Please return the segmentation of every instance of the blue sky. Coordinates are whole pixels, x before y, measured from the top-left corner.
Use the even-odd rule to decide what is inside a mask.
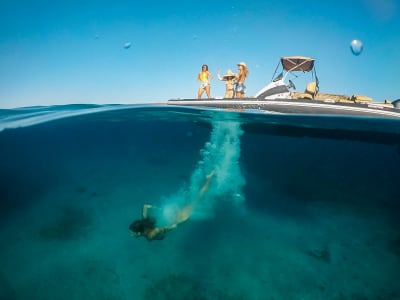
[[[189,0],[149,1],[28,1],[0,1],[0,108],[77,103],[132,103],[163,102],[172,98],[196,98],[198,84],[195,80],[202,64],[207,63],[215,76],[218,68],[223,74],[228,69],[237,70],[236,64],[244,60],[249,66],[250,74],[247,80],[247,95],[252,96],[269,81],[281,56],[292,55],[310,56],[315,58],[321,91],[345,94],[361,94],[373,97],[375,101],[400,99],[400,14],[400,3],[396,0],[279,1],[275,0],[243,1],[193,1]],[[364,45],[364,52],[358,56],[352,55],[349,46],[352,39],[360,39]],[[224,83],[214,78],[211,90],[212,96],[222,96],[224,92]],[[296,85],[298,90],[304,90],[303,84],[300,80]],[[131,42],[131,48],[124,49],[125,42]]]

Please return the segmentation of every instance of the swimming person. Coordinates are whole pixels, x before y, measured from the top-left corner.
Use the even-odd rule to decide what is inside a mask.
[[[238,66],[239,73],[236,76],[236,87],[235,91],[236,95],[236,98],[243,98],[246,89],[245,82],[249,72],[247,66],[244,62],[240,62],[237,66]]]
[[[198,90],[198,99],[202,99],[201,98],[205,90],[206,93],[208,98],[210,98],[210,83],[213,78],[212,73],[208,71],[208,66],[204,64],[203,66],[202,64],[202,70],[198,73],[197,78],[198,81],[200,81],[200,86]]]
[[[225,93],[224,98],[230,98],[230,99],[234,98],[234,90],[235,80],[236,74],[235,74],[229,69],[226,74],[222,77],[221,78],[220,73],[219,69],[217,75],[219,80],[227,82],[226,83],[226,89]]]
[[[185,204],[181,207],[174,213],[173,220],[171,225],[163,226],[156,226],[157,220],[149,215],[149,209],[154,208],[152,205],[146,204],[143,207],[142,214],[142,218],[133,222],[129,227],[130,233],[136,237],[144,236],[148,241],[157,240],[163,240],[167,232],[177,227],[177,225],[188,220],[197,205],[202,199],[205,193],[208,189],[212,178],[214,174],[214,170],[213,172],[206,176],[206,181],[198,194],[197,198]],[[160,207],[155,209],[161,209]]]
[[[168,226],[164,226],[156,227],[156,218],[148,216],[148,209],[153,208],[153,206],[148,204],[144,204],[142,212],[142,219],[134,221],[129,227],[130,233],[136,237],[145,236],[149,241],[156,240],[160,240],[164,238],[166,233],[174,228],[178,225],[174,224]]]

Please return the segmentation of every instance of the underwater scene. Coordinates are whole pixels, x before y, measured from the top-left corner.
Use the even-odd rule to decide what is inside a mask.
[[[68,105],[0,110],[0,299],[14,300],[19,299],[97,299],[117,300],[134,299],[156,300],[167,299],[275,299],[400,299],[400,120],[360,117],[303,116],[185,108],[159,105]],[[135,220],[145,228],[132,230]]]

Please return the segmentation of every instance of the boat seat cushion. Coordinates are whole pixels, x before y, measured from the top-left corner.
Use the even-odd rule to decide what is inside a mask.
[[[313,99],[313,95],[311,95],[308,93],[303,93],[295,92],[297,93],[292,93],[292,99],[307,99],[311,100]]]
[[[368,97],[369,96],[357,95],[352,95],[351,100],[352,100],[356,103],[368,103],[372,102],[372,98]]]
[[[315,82],[309,82],[306,86],[305,94],[306,93],[308,93],[312,95],[315,95],[317,91],[317,83]]]

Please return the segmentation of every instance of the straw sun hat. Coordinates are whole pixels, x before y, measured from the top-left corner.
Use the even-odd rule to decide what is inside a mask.
[[[228,69],[226,73],[223,77],[225,79],[232,78],[230,77],[234,77],[237,75],[235,74],[229,69]]]

